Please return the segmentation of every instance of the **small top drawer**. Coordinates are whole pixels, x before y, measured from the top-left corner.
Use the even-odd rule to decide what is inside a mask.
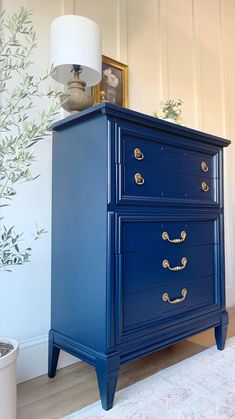
[[[197,151],[189,150],[185,147],[179,147],[152,141],[144,140],[138,138],[124,136],[123,139],[122,164],[129,166],[137,166],[140,170],[145,168],[155,170],[166,173],[173,173],[197,176],[205,178],[214,178],[218,177],[214,163],[213,165],[214,156],[206,153],[201,153]]]
[[[175,204],[212,206],[220,204],[219,183],[219,150],[212,147],[201,147],[186,141],[178,144],[171,139],[164,139],[155,137],[139,137],[135,135],[122,134],[121,132],[118,145],[117,162],[117,203],[138,205]]]

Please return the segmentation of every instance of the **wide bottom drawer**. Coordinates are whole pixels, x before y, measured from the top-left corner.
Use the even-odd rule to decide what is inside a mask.
[[[175,283],[164,284],[144,290],[134,292],[130,292],[123,295],[122,308],[122,326],[123,332],[125,332],[136,329],[144,325],[147,326],[153,322],[162,321],[166,321],[171,317],[178,315],[184,316],[190,310],[200,309],[204,306],[208,307],[216,304],[215,287],[215,276],[211,275],[198,279],[187,281],[179,281]]]

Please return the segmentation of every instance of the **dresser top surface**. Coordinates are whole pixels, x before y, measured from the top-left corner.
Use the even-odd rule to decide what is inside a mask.
[[[190,128],[160,119],[132,110],[128,109],[107,102],[103,102],[97,105],[92,106],[87,109],[65,118],[52,125],[52,129],[55,131],[59,131],[73,125],[77,125],[82,121],[92,119],[98,114],[103,114],[119,120],[140,124],[144,126],[152,128],[162,132],[189,138],[215,145],[215,146],[224,147],[228,146],[231,142],[230,140]]]

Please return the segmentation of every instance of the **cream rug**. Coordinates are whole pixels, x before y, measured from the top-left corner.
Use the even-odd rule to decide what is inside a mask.
[[[116,393],[113,409],[106,412],[101,407],[100,401],[86,407],[66,417],[66,419],[165,419],[226,419],[235,418],[235,336],[226,341],[226,347],[224,351],[218,351],[215,346],[176,364],[149,377]]]

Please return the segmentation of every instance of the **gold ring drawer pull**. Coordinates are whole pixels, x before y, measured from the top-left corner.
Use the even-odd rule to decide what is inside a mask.
[[[205,181],[203,183],[202,181],[201,187],[204,192],[208,192],[209,191],[209,187]]]
[[[136,173],[134,177],[135,179],[136,184],[141,185],[145,184],[144,183],[144,179],[141,175],[140,173]]]
[[[139,160],[143,160],[144,159],[144,155],[141,150],[140,148],[135,148],[134,153],[134,155],[135,159]]]
[[[181,234],[181,239],[170,239],[168,234],[167,232],[163,232],[162,235],[162,239],[165,240],[169,241],[171,243],[175,243],[175,244],[183,242],[186,238],[187,234],[186,231],[182,231]]]
[[[181,293],[182,297],[178,298],[177,298],[173,300],[170,299],[168,293],[164,293],[162,296],[162,300],[165,302],[167,302],[171,304],[175,304],[180,303],[184,301],[187,295],[187,290],[188,289],[184,288],[181,291]]]
[[[187,258],[185,257],[184,256],[181,260],[182,265],[180,266],[171,267],[168,260],[167,259],[163,260],[162,265],[165,268],[167,268],[172,271],[178,271],[182,270],[186,267],[187,263]]]
[[[208,172],[209,169],[205,161],[202,161],[201,164],[201,168],[203,172]]]

